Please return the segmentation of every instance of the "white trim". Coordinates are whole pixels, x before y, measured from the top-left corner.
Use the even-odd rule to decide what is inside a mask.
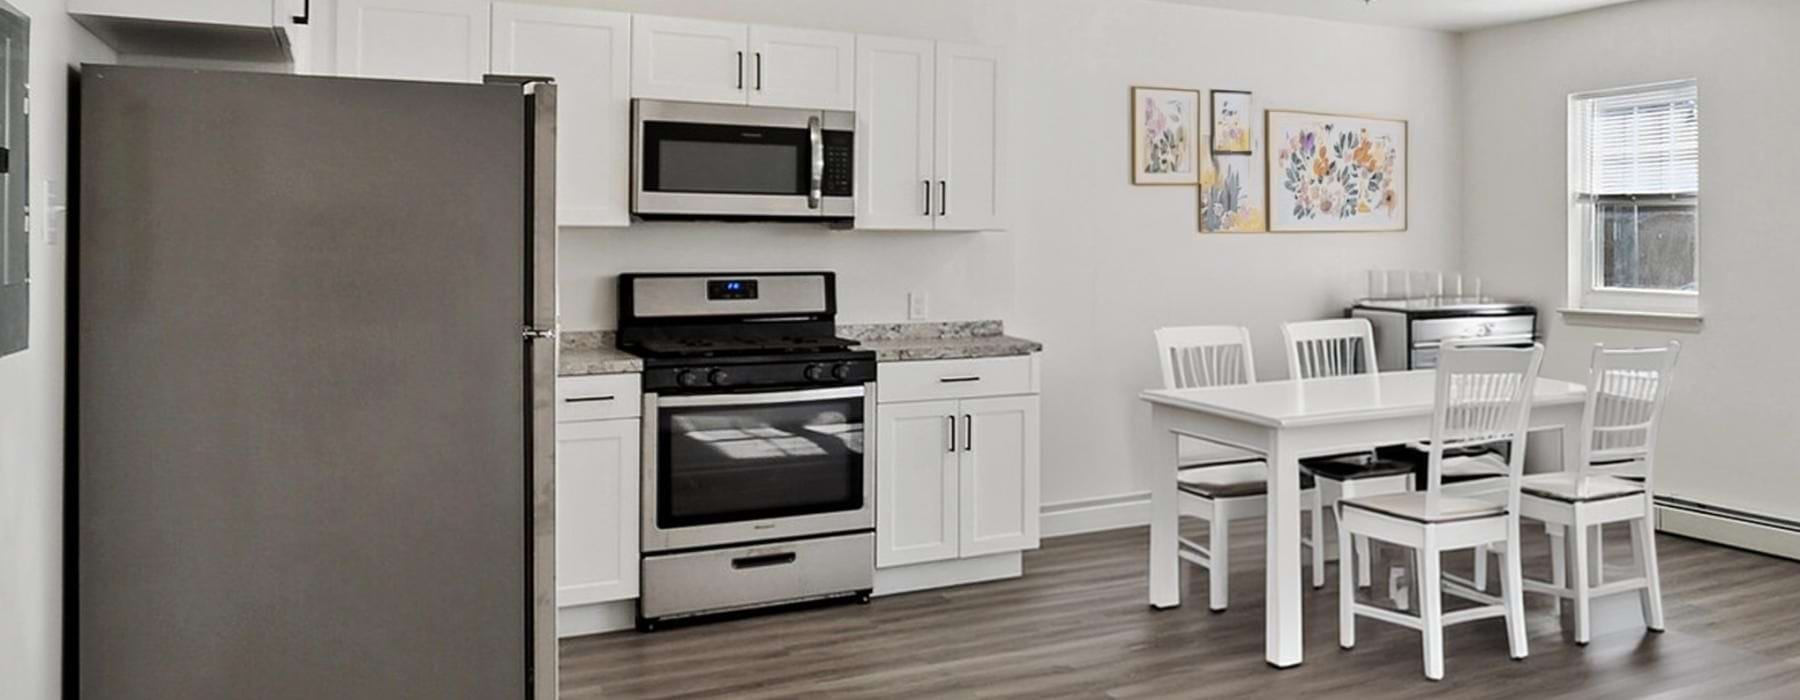
[[[1574,325],[1602,326],[1698,333],[1702,329],[1704,317],[1699,314],[1569,308],[1558,308],[1558,312],[1566,323]]]
[[[1046,504],[1041,509],[1040,533],[1045,538],[1145,526],[1150,522],[1150,494],[1146,491],[1102,497],[1079,499]]]
[[[878,597],[903,593],[1020,577],[1023,573],[1021,552],[1007,552],[963,559],[957,559],[877,569],[875,573],[873,595]]]
[[[1732,518],[1663,506],[1659,506],[1657,530],[1800,561],[1800,533]]]
[[[557,613],[557,635],[558,639],[635,629],[637,598],[558,608]]]

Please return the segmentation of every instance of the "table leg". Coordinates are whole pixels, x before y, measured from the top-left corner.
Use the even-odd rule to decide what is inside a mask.
[[[1302,572],[1300,553],[1300,470],[1294,452],[1284,446],[1280,434],[1269,442],[1269,499],[1267,511],[1266,564],[1266,662],[1278,668],[1298,666],[1303,661],[1301,588]]]
[[[1178,436],[1169,429],[1167,409],[1152,405],[1150,470],[1151,512],[1149,558],[1149,602],[1152,607],[1162,609],[1177,607],[1182,603],[1177,542],[1179,522],[1177,497]]]

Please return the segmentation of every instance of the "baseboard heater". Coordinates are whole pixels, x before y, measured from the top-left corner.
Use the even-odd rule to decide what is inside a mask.
[[[1800,561],[1800,522],[1683,499],[1658,496],[1655,501],[1658,507],[1658,530]]]

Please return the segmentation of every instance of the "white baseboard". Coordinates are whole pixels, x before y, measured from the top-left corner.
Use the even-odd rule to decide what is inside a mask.
[[[1149,492],[1139,492],[1113,496],[1065,501],[1044,505],[1041,510],[1040,530],[1043,537],[1053,537],[1133,527],[1145,526],[1149,523],[1150,509]]]
[[[637,599],[628,599],[594,604],[559,608],[557,612],[558,624],[557,635],[559,639],[587,635],[635,629]]]
[[[1010,578],[1017,578],[1023,574],[1022,553],[1008,552],[965,559],[959,559],[879,569],[875,572],[873,596],[882,596]]]
[[[1658,505],[1658,530],[1670,533],[1791,559],[1800,560],[1800,533],[1792,529],[1761,523],[1727,514],[1703,512],[1701,509]]]

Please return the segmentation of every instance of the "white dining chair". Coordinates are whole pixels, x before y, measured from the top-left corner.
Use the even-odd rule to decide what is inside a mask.
[[[1216,613],[1228,608],[1229,532],[1231,521],[1265,516],[1267,497],[1267,464],[1259,453],[1182,436],[1179,445],[1180,468],[1178,472],[1179,515],[1208,521],[1209,539],[1206,546],[1181,536],[1177,549],[1179,558],[1206,568],[1209,573],[1209,608]],[[1177,389],[1251,384],[1255,381],[1254,358],[1247,328],[1221,326],[1159,328],[1155,333],[1165,389]],[[1317,493],[1310,479],[1302,479],[1302,510],[1318,510]],[[1302,545],[1318,550],[1316,529],[1312,539],[1302,539]]]
[[[1420,614],[1415,616],[1357,602],[1348,567],[1340,565],[1340,645],[1347,650],[1355,647],[1355,618],[1360,615],[1422,631],[1425,676],[1438,681],[1444,674],[1443,629],[1449,625],[1497,617],[1506,619],[1511,658],[1524,659],[1528,653],[1523,614],[1519,527],[1524,445],[1533,391],[1542,358],[1542,345],[1529,348],[1467,347],[1453,341],[1445,345],[1438,367],[1425,488],[1420,491],[1339,500],[1336,507],[1340,524],[1340,560],[1354,556],[1343,535],[1368,536],[1415,550]],[[1511,443],[1504,500],[1456,497],[1443,493],[1441,474],[1445,449],[1501,441]],[[1501,596],[1495,597],[1442,573],[1441,553],[1494,544],[1502,559]],[[1444,593],[1475,601],[1479,606],[1444,613]]]
[[[1596,344],[1592,352],[1580,450],[1576,470],[1531,475],[1523,480],[1523,515],[1563,530],[1562,536],[1552,536],[1552,582],[1526,580],[1525,590],[1571,600],[1574,606],[1575,641],[1585,646],[1591,639],[1590,609],[1593,598],[1629,592],[1638,592],[1647,628],[1656,633],[1664,629],[1659,572],[1652,524],[1654,455],[1660,419],[1681,345],[1672,342],[1660,347],[1611,349]],[[1634,557],[1641,575],[1620,580],[1604,581],[1599,575],[1602,562],[1592,537],[1604,524],[1629,523]],[[1567,559],[1569,545],[1574,548],[1574,559]],[[1570,560],[1575,571],[1567,572]]]
[[[1284,347],[1291,379],[1308,380],[1377,372],[1372,325],[1365,319],[1353,318],[1289,323],[1283,325]],[[1313,477],[1317,484],[1320,506],[1311,513],[1313,536],[1323,544],[1327,517],[1339,499],[1410,491],[1414,482],[1412,465],[1403,462],[1379,457],[1373,450],[1355,454],[1301,459],[1303,472]],[[1370,585],[1371,577],[1368,541],[1356,540],[1358,559],[1357,584],[1363,587]],[[1323,588],[1324,545],[1312,550],[1313,588]]]

